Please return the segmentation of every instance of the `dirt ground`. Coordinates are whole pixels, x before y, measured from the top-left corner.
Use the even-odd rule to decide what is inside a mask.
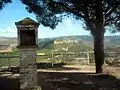
[[[59,72],[39,72],[39,80],[40,80],[39,82],[41,86],[42,90],[48,90],[49,87],[49,90],[120,90],[120,80],[114,78],[114,77],[106,75],[98,75],[98,76],[93,73],[81,73],[73,72],[69,73],[71,72],[67,73],[69,72],[64,73],[62,72],[63,73]]]
[[[95,68],[91,66],[65,66],[62,68],[53,68],[43,69],[43,68],[38,70],[38,75],[39,85],[41,88],[41,90],[120,90],[120,81],[119,77],[117,78],[111,75],[104,74],[98,75],[95,74]],[[20,83],[19,82],[19,76],[13,75],[15,74],[11,74],[5,75],[1,74],[0,81],[0,90],[20,90],[19,87]],[[113,71],[117,69],[116,68],[114,68]],[[118,74],[120,69],[118,69]]]

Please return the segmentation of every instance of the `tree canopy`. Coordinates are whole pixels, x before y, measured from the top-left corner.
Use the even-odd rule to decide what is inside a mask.
[[[9,0],[0,0],[0,10],[4,9],[3,8],[3,6],[4,8],[7,3],[11,3],[13,1]]]
[[[110,26],[115,27],[117,24],[120,18],[120,8],[119,10],[120,5],[120,1],[118,0],[20,0],[26,5],[27,5],[26,9],[30,12],[34,12],[32,13],[36,14],[37,18],[38,21],[45,26],[48,26],[54,29],[58,22],[61,22],[64,17],[62,16],[68,16],[72,15],[74,18],[84,20],[85,25],[87,26],[86,29],[89,30],[92,28],[94,28],[94,23],[98,23],[96,21],[104,22],[104,26]],[[102,20],[99,15],[103,15],[104,19],[103,21]],[[97,13],[99,16],[98,18],[96,15]],[[102,14],[101,13],[102,11]]]

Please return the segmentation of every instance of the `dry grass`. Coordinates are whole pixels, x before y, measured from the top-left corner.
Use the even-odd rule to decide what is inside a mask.
[[[115,78],[120,78],[120,67],[117,67],[107,66],[102,67],[104,68],[104,73],[110,75],[117,77]]]

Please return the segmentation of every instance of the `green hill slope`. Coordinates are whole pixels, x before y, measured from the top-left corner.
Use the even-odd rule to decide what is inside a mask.
[[[64,51],[66,51],[63,49],[67,48],[66,49],[68,48],[68,51],[71,52],[78,52],[82,51],[80,52],[87,51],[91,51],[93,48],[93,40],[92,36],[84,35],[80,35],[82,36],[76,35],[78,36],[66,36],[51,38],[42,38],[38,40],[38,46],[39,46],[38,50],[41,52],[42,50],[42,52],[46,52],[50,53],[49,52],[51,53],[52,50],[56,50],[58,49]],[[120,46],[120,36],[105,36],[105,41],[104,39],[105,44],[105,48],[108,47],[113,47]],[[5,37],[0,37],[0,45],[16,44],[17,42],[17,38]],[[66,42],[59,44],[54,44],[55,41],[65,41],[63,40],[68,40],[77,41],[77,44],[76,42],[64,43]]]

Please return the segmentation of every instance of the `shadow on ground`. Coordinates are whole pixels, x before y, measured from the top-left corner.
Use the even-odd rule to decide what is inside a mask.
[[[18,78],[10,78],[4,77],[0,77],[0,90],[20,90],[20,89],[19,86],[20,88],[20,83]]]
[[[46,69],[59,70],[79,70],[81,69],[70,67],[65,67],[63,66],[67,64],[63,63],[57,63],[53,65],[53,68],[51,64],[52,63],[37,63],[37,68],[40,69],[44,69],[48,70]],[[19,73],[20,71],[20,67],[18,66],[19,67],[14,67],[6,68],[2,69],[1,72],[5,72],[9,71],[13,73]]]
[[[70,67],[65,67],[63,66],[67,64],[63,63],[57,63],[53,65],[53,68],[51,63],[37,63],[37,68],[40,69],[46,69],[59,70],[79,70],[81,69]]]
[[[40,90],[49,90],[47,89],[52,90],[120,90],[120,80],[113,76],[105,75],[97,75],[94,73],[83,73],[77,72],[79,73],[75,72],[77,73],[69,72],[38,72],[39,87],[40,85],[42,89]],[[18,78],[14,78],[0,77],[0,90],[20,90],[19,85],[20,85],[19,80]]]
[[[49,90],[120,90],[120,80],[113,76],[102,74],[104,75],[97,75],[94,73],[79,73],[75,72],[77,73],[70,72],[72,73],[64,72],[39,72],[39,85],[41,85],[42,90],[48,90],[49,87]]]
[[[47,71],[48,72],[39,71],[38,74],[38,79],[39,85],[41,88],[41,90],[120,90],[120,79],[116,78],[115,76],[111,76],[106,74],[102,74],[96,75],[95,73],[79,72],[53,72]],[[18,78],[1,77],[0,78],[0,90],[20,90],[20,82]],[[56,64],[54,64],[54,68],[52,68],[50,63],[39,63],[38,65],[37,63],[38,69],[46,69],[46,70],[50,68],[55,69],[56,69],[56,71],[59,69],[64,70],[71,70],[75,68],[73,68],[63,67],[64,63]],[[13,74],[15,73],[19,73],[19,67],[15,67],[10,69]]]
[[[52,68],[52,64],[51,63],[47,63],[43,62],[41,63],[37,63],[37,68],[40,69],[54,68],[53,67],[55,68],[62,67],[64,67],[62,66],[67,64],[63,63],[57,63],[53,65],[53,66]]]

